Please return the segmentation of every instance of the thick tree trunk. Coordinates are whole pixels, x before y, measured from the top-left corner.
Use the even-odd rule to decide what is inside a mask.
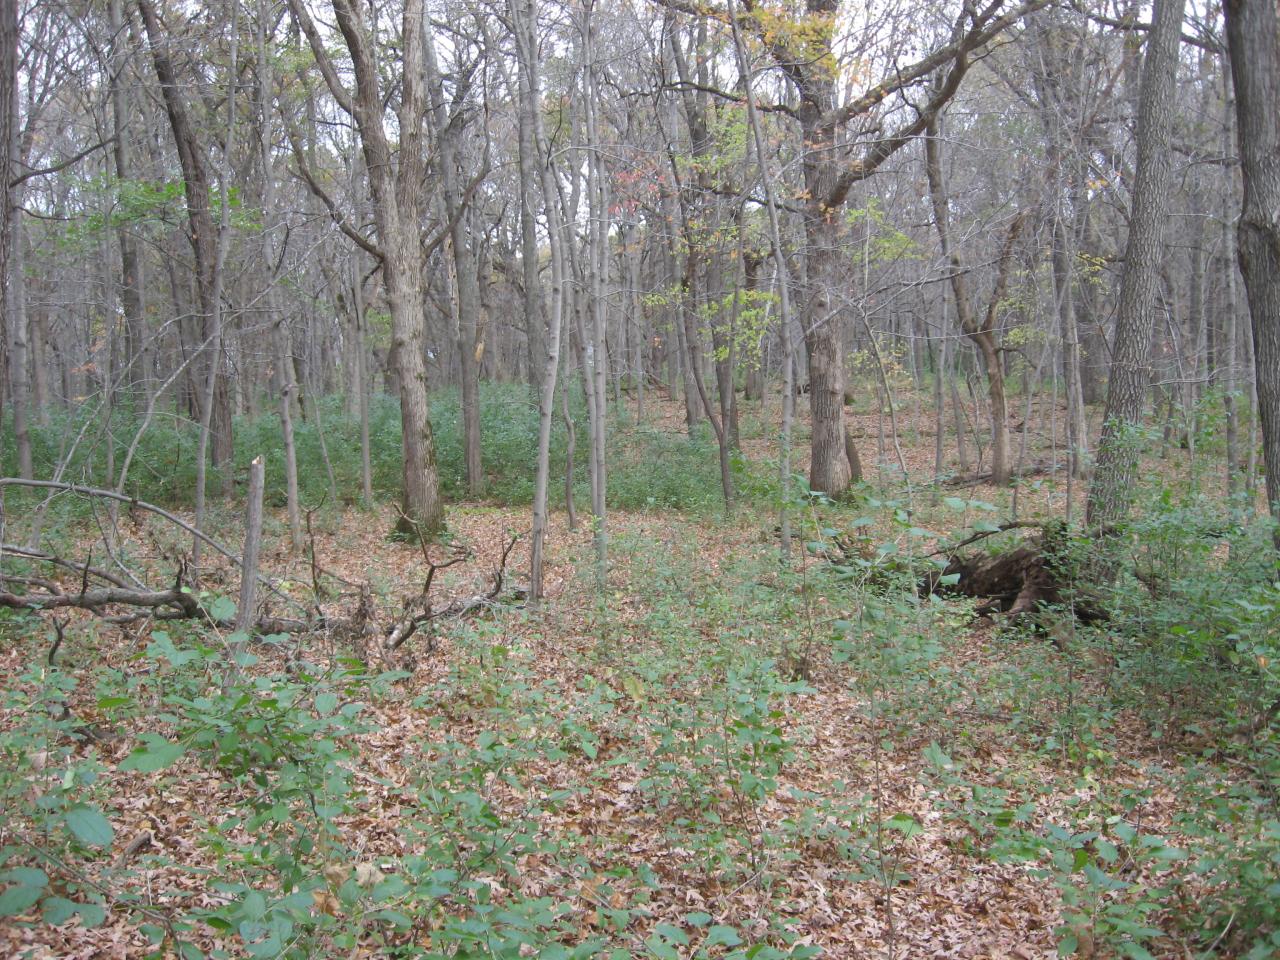
[[[1151,343],[1156,311],[1156,291],[1163,252],[1163,231],[1172,156],[1169,144],[1173,124],[1176,78],[1184,0],[1155,0],[1153,22],[1143,69],[1142,90],[1138,119],[1138,155],[1124,271],[1121,283],[1103,432],[1098,451],[1097,468],[1088,493],[1087,522],[1091,527],[1110,527],[1129,515],[1140,448],[1133,431],[1141,426],[1149,382]]]
[[[810,488],[836,498],[844,496],[851,483],[862,479],[849,456],[850,440],[844,420],[845,378],[843,351],[844,312],[840,289],[848,284],[849,266],[842,262],[840,218],[838,209],[806,214],[804,225],[808,249],[805,262],[808,297],[802,324],[808,357],[808,378],[811,436]]]
[[[1274,517],[1280,517],[1280,116],[1276,115],[1280,98],[1280,24],[1274,0],[1227,0],[1225,7],[1227,34],[1236,101],[1237,124],[1244,188],[1243,208],[1238,226],[1238,254],[1251,314],[1258,401],[1264,451],[1267,499]]]

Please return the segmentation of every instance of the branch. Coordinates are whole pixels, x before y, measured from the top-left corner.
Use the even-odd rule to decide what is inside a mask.
[[[831,111],[820,120],[818,129],[827,129],[840,125],[880,104],[889,97],[924,78],[949,61],[958,60],[987,42],[1023,17],[1048,5],[1052,0],[1029,0],[1003,16],[991,19],[1004,0],[993,0],[982,12],[974,14],[971,27],[967,33],[907,67],[895,69],[893,75],[844,106]]]
[[[927,555],[930,557],[944,555],[951,555],[967,546],[993,535],[1015,529],[1028,528],[1043,529],[1044,524],[1038,521],[1028,521],[1012,521],[999,524],[996,529],[978,531],[962,540],[938,549]]]
[[[115,142],[117,136],[113,136],[81,151],[73,156],[46,167],[29,170],[9,182],[10,189],[14,188],[31,179],[41,176],[57,173],[73,165],[99,149]]]
[[[230,550],[203,532],[162,508],[115,491],[61,482],[10,477],[2,477],[0,481],[0,487],[15,486],[49,489],[82,495],[113,499],[158,515],[198,538],[218,552],[238,565],[242,564],[240,558]]]
[[[83,564],[76,564],[45,552],[31,549],[12,544],[0,544],[0,555],[10,554],[47,563],[78,572],[87,571],[89,575],[97,577],[115,586],[128,589],[128,585],[123,579],[103,570]]]
[[[677,92],[704,92],[733,103],[745,105],[746,101],[743,95],[724,90],[710,85],[703,84],[688,80],[680,80],[663,84],[663,88]],[[756,102],[755,106],[758,111],[765,112],[783,113],[788,116],[796,117],[796,110],[789,105],[777,103],[772,104]]]
[[[350,94],[340,80],[314,23],[301,0],[287,0],[288,6],[296,23],[307,38],[316,63],[330,91],[340,108],[350,116],[354,116],[355,110],[353,101]]]
[[[322,202],[335,225],[357,245],[381,262],[383,257],[381,249],[348,222],[345,216],[334,201],[315,178],[306,161],[304,152],[298,139],[296,129],[282,111],[286,135],[288,139],[298,167],[297,173],[307,186],[312,194]]]
[[[1069,5],[1072,10],[1094,23],[1127,32],[1150,32],[1152,24],[1127,18],[1115,18],[1091,12],[1076,0],[1072,0]],[[1180,42],[1219,55],[1225,53],[1224,45],[1215,40],[1208,40],[1182,33]]]

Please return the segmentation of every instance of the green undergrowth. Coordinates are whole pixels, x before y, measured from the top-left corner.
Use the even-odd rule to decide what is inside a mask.
[[[388,957],[778,958],[820,955],[792,902],[816,860],[831,884],[867,887],[881,929],[892,929],[895,905],[928,883],[939,856],[949,874],[996,862],[1056,908],[1054,939],[1062,956],[1273,956],[1280,948],[1280,819],[1277,814],[1280,605],[1270,527],[1228,505],[1158,489],[1122,544],[1126,562],[1102,602],[1110,618],[1090,626],[1052,609],[1030,623],[974,627],[972,601],[918,590],[924,574],[941,572],[929,546],[985,533],[980,549],[997,552],[1014,546],[990,503],[957,497],[929,498],[924,507],[866,489],[845,505],[800,492],[790,505],[797,547],[811,562],[779,564],[772,516],[705,520],[654,513],[613,529],[609,585],[598,589],[587,545],[565,602],[537,612],[505,607],[449,627],[430,675],[372,674],[343,646],[322,653],[284,635],[253,640],[186,624],[143,631],[132,645],[108,628],[74,632],[50,665],[48,625],[30,614],[0,613],[22,666],[2,681],[0,911],[7,924],[93,926],[125,919],[156,955],[299,957],[371,952]],[[184,810],[183,840],[122,852],[141,825],[135,811],[137,798],[160,797]],[[1055,563],[1069,585],[1081,580],[1089,545],[1064,531]]]
[[[722,508],[714,437],[705,425],[691,437],[659,430],[623,409],[612,418],[608,435],[609,505],[616,510],[678,509],[704,515]],[[538,410],[533,392],[519,384],[483,384],[480,393],[484,500],[501,505],[524,505],[532,502],[537,456]],[[301,504],[305,509],[359,501],[362,484],[359,419],[347,411],[342,397],[330,396],[293,417]],[[67,482],[113,487],[106,465],[122,465],[142,423],[127,407],[114,410],[109,428],[88,414],[53,414],[48,425],[31,427],[35,477],[49,479],[65,461],[59,477]],[[139,499],[174,508],[190,508],[194,502],[198,427],[169,410],[157,414],[138,439],[125,492]],[[286,492],[283,440],[278,416],[273,410],[254,417],[237,417],[233,427],[235,458],[230,477],[221,478],[211,471],[211,486],[224,479],[235,497],[247,477],[249,461],[261,455],[266,463],[266,498],[270,507],[284,507]],[[369,412],[371,482],[375,498],[388,501],[399,495],[402,476],[399,404],[388,395],[373,396]],[[432,396],[431,415],[442,494],[450,501],[467,500],[458,392],[448,390]],[[571,408],[576,433],[573,484],[578,503],[589,503],[587,423],[581,393],[573,390]],[[558,413],[552,427],[550,500],[553,507],[563,506],[569,435]],[[72,497],[55,500],[51,517],[83,518],[89,508]],[[17,456],[11,429],[0,435],[0,460],[8,473],[16,474]],[[749,493],[759,469],[738,457],[734,474]],[[11,503],[36,504],[43,497],[14,488],[6,493]]]

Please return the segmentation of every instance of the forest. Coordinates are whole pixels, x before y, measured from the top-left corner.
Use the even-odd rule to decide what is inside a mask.
[[[0,956],[20,958],[521,958],[626,960],[1272,958],[1280,952],[1280,10],[1268,0],[0,0]]]

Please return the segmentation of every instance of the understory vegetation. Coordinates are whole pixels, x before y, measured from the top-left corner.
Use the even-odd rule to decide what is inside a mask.
[[[16,954],[55,955],[74,942],[100,956],[768,958],[1013,951],[1012,956],[1269,957],[1280,951],[1279,601],[1272,526],[1187,477],[1154,470],[1120,546],[1120,572],[1104,595],[1078,569],[1090,552],[1070,539],[1055,561],[1066,584],[1086,584],[1106,619],[1078,620],[1070,585],[1060,607],[1025,623],[975,617],[975,600],[920,589],[944,565],[936,546],[974,537],[993,555],[1015,542],[998,528],[1008,491],[903,487],[887,472],[840,504],[798,489],[787,506],[804,562],[778,563],[774,469],[766,460],[736,465],[749,498],[721,517],[711,438],[689,440],[653,424],[618,424],[611,437],[612,571],[604,588],[596,583],[588,529],[554,537],[552,596],[535,610],[509,598],[417,636],[413,661],[374,663],[341,631],[255,637],[192,621],[126,623],[7,610],[0,729],[0,913]],[[418,546],[386,539],[395,519],[385,507],[326,503],[315,512],[308,559],[279,587],[308,606],[331,604],[360,574],[380,607],[421,576]],[[453,543],[493,562],[490,542],[525,525],[535,411],[506,387],[487,390],[482,410],[491,502],[453,512]],[[138,496],[183,508],[182,434],[152,429],[138,453]],[[339,490],[358,489],[359,442],[336,399],[319,403],[329,463]],[[379,400],[370,419],[377,494],[396,490],[394,408]],[[305,503],[326,501],[327,473],[314,420],[298,428]],[[170,533],[137,520],[116,547],[133,564],[159,562]],[[241,453],[268,453],[268,504],[278,492],[269,421],[237,425]],[[459,447],[448,395],[435,404],[442,481],[449,485]],[[218,623],[236,608],[227,569],[204,578],[200,601]],[[92,533],[94,517],[66,509],[57,535],[71,546]],[[1050,478],[1020,491],[1044,519],[1058,483]],[[9,539],[24,517],[8,490]]]

